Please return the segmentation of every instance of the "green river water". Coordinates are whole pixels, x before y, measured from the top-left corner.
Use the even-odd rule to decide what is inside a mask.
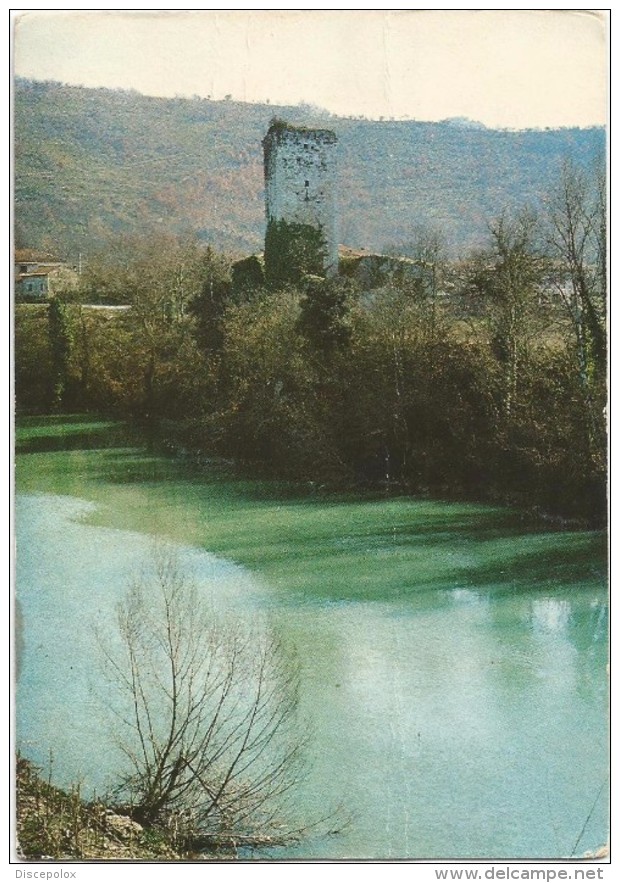
[[[81,779],[84,792],[108,787],[116,763],[96,659],[94,629],[112,622],[115,604],[149,554],[155,537],[169,540],[215,607],[280,636],[302,662],[302,712],[312,725],[308,775],[295,798],[299,810],[310,819],[339,804],[350,821],[339,835],[310,837],[297,847],[273,853],[276,858],[550,858],[582,855],[606,842],[608,826],[608,764],[607,601],[605,537],[597,532],[558,531],[530,522],[518,512],[491,506],[399,498],[334,498],[289,485],[245,480],[215,464],[198,470],[181,460],[163,457],[128,439],[122,426],[82,418],[21,420],[17,431],[16,510],[18,633],[17,742],[22,752],[48,770],[51,750],[53,778],[61,785]]]

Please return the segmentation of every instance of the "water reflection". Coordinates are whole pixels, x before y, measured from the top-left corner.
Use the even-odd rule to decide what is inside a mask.
[[[567,599],[558,599],[553,597],[533,598],[531,605],[531,623],[534,630],[557,635],[567,632],[571,613],[571,605]]]

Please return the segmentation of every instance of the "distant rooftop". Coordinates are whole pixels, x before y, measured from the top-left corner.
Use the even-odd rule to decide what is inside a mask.
[[[65,263],[61,259],[47,252],[39,251],[32,249],[15,249],[15,263]]]

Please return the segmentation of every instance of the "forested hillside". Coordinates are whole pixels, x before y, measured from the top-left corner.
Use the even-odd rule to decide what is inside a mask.
[[[536,202],[545,196],[565,157],[588,164],[604,147],[603,129],[495,131],[457,121],[437,123],[341,119],[308,107],[283,107],[194,98],[160,99],[124,91],[86,88],[17,80],[14,96],[15,134],[15,217],[17,246],[44,248],[75,260],[78,252],[86,256],[118,233],[193,233],[216,248],[240,254],[261,248],[264,232],[263,170],[261,141],[274,114],[297,124],[328,125],[338,133],[340,145],[340,241],[353,247],[381,250],[408,242],[416,225],[432,226],[444,234],[454,257],[486,239],[487,223],[504,209]]]

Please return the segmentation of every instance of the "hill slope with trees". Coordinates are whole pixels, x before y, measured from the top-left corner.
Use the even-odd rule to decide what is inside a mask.
[[[94,89],[17,79],[14,92],[16,245],[23,247],[44,248],[76,260],[78,251],[86,256],[118,234],[191,233],[218,249],[241,254],[262,248],[264,232],[264,190],[261,141],[274,114],[296,124],[331,127],[338,134],[340,147],[339,171],[340,241],[354,247],[378,250],[408,242],[416,225],[440,229],[455,257],[483,241],[499,207],[510,209],[542,200],[566,156],[586,166],[604,149],[605,136],[602,128],[522,131],[491,130],[462,121],[427,122],[337,118],[309,106],[287,107],[193,98],[156,98],[119,90]]]

